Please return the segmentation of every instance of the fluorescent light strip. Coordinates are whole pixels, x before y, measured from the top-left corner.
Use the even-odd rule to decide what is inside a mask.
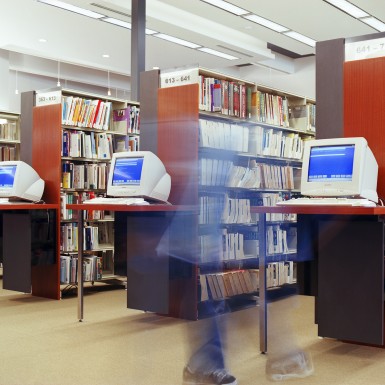
[[[161,33],[158,33],[153,35],[154,36],[162,39],[171,42],[190,48],[197,49],[195,48],[200,48],[201,46],[197,44],[181,39],[165,34]]]
[[[233,60],[240,59],[236,57],[225,53],[208,48],[202,47],[203,48],[198,48],[198,51],[200,51],[213,55],[224,58],[229,60]]]
[[[364,18],[360,18],[359,20],[368,25],[381,32],[385,32],[385,23],[384,23],[381,21],[372,16]]]
[[[349,2],[345,0],[323,0],[334,6],[354,17],[358,19],[361,18],[365,17],[370,16],[369,14]]]
[[[345,0],[323,0],[326,2],[334,6],[347,13],[351,16],[364,23],[381,32],[385,32],[385,23],[376,18],[365,11],[357,7],[349,2]]]
[[[251,13],[250,12],[225,1],[221,0],[200,0],[202,1],[210,4],[217,7],[234,14],[238,16],[245,15],[249,13]]]
[[[102,18],[101,20],[115,25],[129,29],[132,29],[132,24],[118,19],[107,17],[106,18]],[[148,35],[152,35],[157,33],[159,32],[149,29],[148,30],[146,27],[145,32]]]
[[[104,18],[101,20],[118,26],[120,26],[129,29],[131,29],[131,23],[126,22],[118,19],[107,17],[105,18]]]
[[[282,33],[286,31],[289,31],[289,29],[285,27],[262,17],[258,16],[254,14],[249,14],[251,15],[242,16],[246,19],[263,26],[273,30],[277,32]]]
[[[100,19],[106,16],[83,8],[82,8],[57,0],[37,0],[42,3],[43,3],[63,9],[77,13],[86,16],[96,19]]]
[[[312,39],[294,31],[283,32],[284,36],[285,35],[301,42],[310,46],[315,47],[316,41]]]

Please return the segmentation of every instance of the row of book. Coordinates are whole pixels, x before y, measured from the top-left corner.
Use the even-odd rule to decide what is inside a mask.
[[[258,156],[264,156],[294,159],[302,159],[303,147],[303,141],[312,138],[310,135],[304,137],[294,132],[285,131],[269,127],[255,126],[249,126],[205,119],[199,119],[199,143],[201,148],[210,148],[234,151],[240,153],[249,153]]]
[[[295,253],[297,249],[297,231],[296,227],[292,226],[287,229],[283,229],[278,225],[268,225],[266,228],[266,254],[269,255],[282,254],[286,254]]]
[[[249,189],[284,189],[288,190],[299,189],[301,174],[301,168],[288,165],[281,165],[258,162],[255,160],[251,160],[248,167],[232,164],[227,178],[226,186],[231,187],[237,187]]]
[[[78,274],[78,260],[77,256],[60,255],[60,282],[63,284],[77,284],[78,280],[77,278]],[[102,257],[95,255],[88,255],[83,258],[83,281],[100,281],[103,277]]]
[[[247,119],[251,118],[251,109],[252,87],[241,82],[218,79],[211,77],[207,77],[203,75],[199,75],[199,108],[203,111],[218,112],[227,115]]]
[[[266,193],[261,193],[256,197],[251,199],[250,206],[261,206],[272,207],[276,206],[276,203],[290,198],[290,195],[286,192],[282,192],[270,193],[264,192]],[[265,213],[266,221],[271,222],[296,222],[296,214],[272,213]]]
[[[92,128],[104,130],[108,130],[110,125],[110,119],[111,115],[112,103],[108,101],[103,101],[99,99],[88,99],[70,95],[72,96],[62,96],[62,124],[65,125]]]
[[[201,274],[199,278],[200,288],[200,299],[201,301],[226,299],[238,295],[256,293],[260,290],[260,273],[259,269],[239,270],[208,274]],[[275,262],[267,264],[266,269],[266,287],[271,288],[278,287],[287,284],[292,284],[296,282],[295,262],[291,261],[285,261],[283,262]]]
[[[258,231],[258,226],[253,226],[240,232],[229,231],[229,230],[225,228],[220,231],[214,231],[209,234],[199,235],[201,262],[203,263],[220,262],[224,261],[239,260],[247,258],[258,258],[259,254],[259,239],[260,235]]]
[[[0,139],[7,140],[19,140],[18,127],[16,122],[8,122],[6,123],[0,123]]]
[[[249,128],[249,145],[248,149],[249,153],[259,156],[267,156],[302,160],[303,150],[303,141],[312,138],[311,136],[302,137],[298,133],[288,132],[271,128],[258,126],[254,126]]]
[[[113,139],[113,146],[114,152],[139,151],[140,146],[139,142],[141,137],[134,135],[119,136],[115,135]]]
[[[280,95],[276,95],[258,90],[252,95],[252,104],[254,108],[255,120],[258,122],[270,124],[285,127],[289,127],[289,103],[287,98]]]
[[[249,148],[249,127],[244,125],[220,121],[216,121],[202,118],[199,121],[199,142],[201,147],[236,151],[237,152],[248,152]]]
[[[290,126],[298,130],[315,132],[316,129],[315,125],[316,113],[316,105],[311,103],[307,103],[307,104],[292,106],[289,109],[289,116]]]
[[[60,212],[61,216],[61,220],[77,220],[77,210],[68,209],[67,206],[69,204],[80,204],[87,200],[97,197],[95,193],[91,191],[92,192],[70,192],[72,193],[61,192],[60,197],[60,205],[61,209]],[[99,220],[109,218],[111,218],[111,213],[104,210],[83,210],[84,220]]]
[[[250,203],[250,199],[244,198],[232,198],[227,194],[219,195],[201,195],[199,198],[199,224],[219,224],[223,223],[228,224],[233,224],[237,223],[244,224],[253,223],[258,221],[258,216],[251,212]]]
[[[137,106],[127,106],[126,108],[118,109],[114,109],[112,117],[112,129],[113,131],[125,134],[140,134],[140,108]]]
[[[109,168],[109,165],[105,163],[96,163],[76,164],[72,162],[62,162],[62,189],[105,189],[107,185]]]
[[[60,240],[61,238],[60,246],[60,250],[64,252],[74,252],[78,251],[78,227],[77,223],[63,223],[60,227]],[[94,250],[98,249],[101,243],[100,240],[111,239],[113,236],[106,234],[102,235],[102,230],[99,235],[99,224],[97,225],[89,225],[84,227],[83,235],[84,245],[84,250]]]
[[[67,130],[62,130],[62,156],[65,157],[84,158],[91,159],[110,159],[113,152],[113,142],[112,135],[107,133],[101,133]]]
[[[12,146],[0,146],[0,161],[6,161],[17,160],[18,158],[17,150],[16,147]]]

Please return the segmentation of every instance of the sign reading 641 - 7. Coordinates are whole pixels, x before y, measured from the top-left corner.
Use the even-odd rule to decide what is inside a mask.
[[[375,39],[365,40],[360,41],[350,42],[345,44],[345,61],[349,61],[360,60],[385,56],[385,38],[379,38]]]
[[[198,83],[199,79],[198,74],[199,76],[198,68],[191,68],[187,69],[176,69],[175,71],[165,72],[160,73],[160,87],[163,88],[192,84]]]

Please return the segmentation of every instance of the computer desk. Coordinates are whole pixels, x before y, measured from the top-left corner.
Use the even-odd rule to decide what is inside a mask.
[[[181,206],[162,204],[136,205],[98,204],[67,204],[67,209],[78,210],[78,299],[78,318],[80,322],[84,320],[84,298],[83,275],[83,232],[84,224],[83,211],[92,210],[102,210],[115,212],[115,237],[118,229],[121,234],[123,229],[123,236],[128,239],[128,234],[135,231],[143,236],[143,234],[148,234],[149,252],[152,245],[157,243],[159,238],[168,226],[173,215],[178,214],[188,214],[190,218],[192,213],[198,210],[192,206]],[[146,300],[150,301],[149,307],[160,313],[168,313],[168,293],[160,290],[153,290]],[[155,288],[158,283],[162,285],[168,284],[168,268],[163,260],[158,268],[164,271],[164,275],[159,274],[161,282],[151,282],[150,285]],[[141,308],[135,306],[139,301],[143,303],[143,294],[137,289],[138,294],[138,298],[133,298],[133,308]],[[124,244],[119,246],[126,251],[128,247],[126,239],[119,239]],[[155,239],[150,238],[155,234]],[[129,306],[129,297],[127,297],[128,304]],[[129,224],[126,223],[130,220]]]
[[[303,278],[301,290],[315,296],[315,321],[318,325],[318,336],[337,339],[345,341],[380,346],[384,346],[384,235],[385,207],[366,208],[360,207],[336,206],[297,206],[281,207],[252,207],[254,213],[297,213],[297,250],[298,260],[303,262]],[[266,308],[263,306],[261,313],[261,324],[266,323]],[[265,304],[266,287],[262,287],[261,300]],[[266,349],[267,340],[265,333],[260,350]]]
[[[22,202],[16,202],[12,203],[0,203],[0,213],[2,217],[3,237],[3,262],[4,266],[3,277],[3,288],[9,290],[27,293],[31,293],[32,284],[31,267],[33,258],[35,259],[40,257],[33,254],[32,245],[33,239],[32,234],[32,214],[34,211],[49,210],[58,211],[58,205],[54,204],[37,204]],[[40,256],[43,260],[33,262],[36,264],[56,263],[56,256],[51,256],[55,260],[47,261],[45,256]],[[48,220],[56,220],[53,217]]]
[[[316,297],[315,315],[319,336],[366,344],[383,345],[384,327],[384,229],[385,207],[370,208],[341,206],[299,206],[281,207],[253,207],[252,211],[259,214],[274,213],[297,213],[298,238],[297,247],[298,260],[303,261],[304,269],[302,288]],[[135,223],[136,217],[149,214],[186,212],[190,214],[195,208],[184,206],[158,205],[130,206],[126,205],[111,205],[71,204],[66,207],[80,213],[85,210],[108,210],[123,215],[118,223],[122,224],[131,215],[131,228]],[[267,352],[267,326],[266,283],[264,279],[259,294],[260,316],[260,352]],[[78,319],[82,322],[84,315],[82,264],[83,256],[83,232],[79,230],[78,287]],[[153,218],[149,218],[140,226],[152,226],[160,231],[167,226],[170,217],[161,215],[161,220],[151,224]],[[167,314],[167,299],[157,296],[159,293],[154,292],[152,306],[159,306],[159,313]],[[266,227],[265,215],[261,215],[260,231]],[[261,253],[259,265],[263,270],[265,264],[264,253]],[[83,215],[78,215],[79,229],[84,227]],[[262,241],[261,250],[263,249],[266,242]],[[130,232],[130,226],[124,230]]]

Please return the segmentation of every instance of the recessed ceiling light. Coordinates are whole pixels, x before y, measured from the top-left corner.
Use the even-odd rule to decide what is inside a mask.
[[[46,39],[42,38],[41,37],[38,41],[42,43],[46,43],[48,41]]]
[[[102,57],[104,58],[108,58],[111,56],[108,54],[103,54]]]
[[[86,16],[97,19],[99,19],[106,16],[83,8],[81,8],[73,5],[57,0],[38,0],[39,2],[54,6],[60,8],[80,14]]]

